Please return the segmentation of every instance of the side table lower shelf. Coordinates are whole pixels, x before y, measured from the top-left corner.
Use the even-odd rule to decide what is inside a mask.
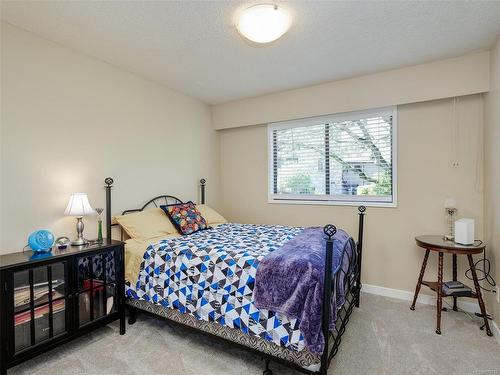
[[[477,299],[478,298],[477,294],[473,291],[466,295],[460,295],[446,294],[443,290],[442,293],[442,297],[449,297],[468,298],[473,298]],[[426,281],[422,281],[422,285],[425,285],[435,292],[437,293],[438,291],[438,282]]]

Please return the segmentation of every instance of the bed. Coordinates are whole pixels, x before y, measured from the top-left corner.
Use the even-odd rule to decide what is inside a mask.
[[[128,324],[133,324],[138,313],[145,313],[197,331],[259,354],[265,361],[264,375],[271,375],[270,361],[279,362],[307,374],[326,374],[331,361],[337,352],[354,306],[359,307],[361,283],[361,263],[365,207],[358,208],[359,219],[358,240],[356,244],[349,235],[330,224],[322,228],[309,228],[229,223],[215,223],[211,228],[188,235],[169,235],[143,241],[126,240],[126,305],[130,315]],[[300,246],[316,246],[316,275],[307,279],[302,276],[286,283],[294,286],[287,301],[280,301],[283,285],[275,286],[277,278],[284,280],[295,269],[309,249]],[[140,212],[162,204],[183,203],[179,198],[163,194],[150,200],[140,208],[123,211],[123,215]],[[112,233],[111,210],[111,192],[113,179],[106,178],[106,222],[108,233]],[[206,182],[203,178],[200,182],[200,203],[205,204]],[[290,295],[303,293],[310,296],[293,300]],[[295,250],[296,262],[284,262],[283,254],[292,259]],[[311,263],[309,258],[307,266],[294,272],[303,275]],[[123,229],[119,234],[123,241]]]

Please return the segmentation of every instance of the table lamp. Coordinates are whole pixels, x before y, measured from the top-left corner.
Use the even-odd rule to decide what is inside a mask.
[[[83,216],[89,215],[95,212],[92,207],[91,207],[86,193],[75,193],[71,195],[71,196],[68,204],[64,213],[65,215],[72,216],[76,216],[77,221],[76,226],[77,236],[76,240],[72,241],[70,245],[76,246],[80,246],[85,245],[89,243],[83,236],[84,225],[82,219]]]
[[[457,212],[456,203],[456,199],[452,197],[445,199],[444,207],[447,214],[448,228],[448,233],[443,237],[447,240],[454,240],[454,216],[455,216]]]

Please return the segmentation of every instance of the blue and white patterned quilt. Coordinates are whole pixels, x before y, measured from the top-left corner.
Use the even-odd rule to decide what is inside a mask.
[[[215,322],[227,327],[239,329],[246,334],[257,336],[281,346],[298,351],[302,350],[305,346],[303,337],[299,329],[299,321],[271,311],[256,308],[253,302],[253,294],[256,272],[259,262],[269,253],[278,249],[285,243],[301,232],[304,228],[278,226],[239,224],[223,224],[214,228],[197,232],[188,236],[172,238],[149,246],[144,256],[136,286],[128,285],[126,289],[127,297],[152,302],[190,314],[200,320]]]

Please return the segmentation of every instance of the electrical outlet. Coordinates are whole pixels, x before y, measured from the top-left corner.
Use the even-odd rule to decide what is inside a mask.
[[[497,286],[495,286],[495,290],[496,294],[495,296],[497,304],[498,303],[500,303],[500,288],[497,284]]]

